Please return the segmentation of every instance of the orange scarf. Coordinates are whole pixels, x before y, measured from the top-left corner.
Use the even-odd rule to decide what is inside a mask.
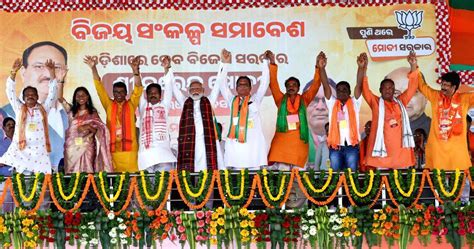
[[[238,138],[239,143],[245,143],[246,139],[248,120],[248,106],[250,95],[245,97],[242,104],[240,97],[236,96],[233,100],[232,104],[231,115],[231,121],[230,119],[231,124],[228,135],[228,138],[234,139]],[[234,124],[234,118],[238,118],[238,124]]]
[[[121,119],[122,131],[122,140],[120,141],[122,146],[122,151],[132,151],[132,127],[130,119],[131,114],[129,105],[128,100],[123,102],[122,107]],[[117,119],[117,115],[118,103],[114,101],[112,104],[111,122],[110,126],[111,142],[111,151],[114,152],[116,151],[116,140],[117,136],[116,135],[117,125],[116,123]]]
[[[337,115],[338,117],[338,112],[343,110],[343,106],[340,100],[336,99],[331,115],[331,121],[329,129],[328,140],[328,146],[331,148],[336,149],[339,147],[340,139],[340,129],[338,120]],[[346,102],[347,109],[349,118],[349,127],[350,139],[349,144],[353,146],[358,144],[358,135],[357,130],[358,128],[356,122],[356,115],[354,110],[354,106],[351,97]]]
[[[454,94],[451,99],[447,97],[440,92],[438,107],[438,117],[439,125],[438,130],[440,139],[445,140],[449,139],[453,135],[458,135],[462,134],[463,128],[462,124],[463,116],[461,115],[462,107],[460,99],[460,94]]]
[[[26,137],[25,133],[26,125],[26,121],[28,113],[28,108],[24,103],[21,108],[21,117],[19,127],[20,127],[19,134],[19,149],[22,150],[26,148]],[[45,143],[47,151],[47,152],[51,152],[51,147],[49,139],[48,121],[47,116],[48,116],[43,106],[41,105],[37,105],[40,112],[42,116],[42,121],[44,129]]]

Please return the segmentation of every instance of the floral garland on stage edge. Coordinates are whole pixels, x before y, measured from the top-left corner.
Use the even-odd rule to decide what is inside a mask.
[[[415,169],[408,170],[406,174],[406,179],[403,179],[403,176],[398,172],[402,171],[396,169],[389,172],[389,175],[385,179],[385,185],[390,198],[397,207],[400,203],[408,207],[412,207],[417,204],[422,192],[424,185],[426,175],[425,171],[421,174],[417,174]]]
[[[466,179],[466,174],[464,174],[458,169],[455,170],[454,175],[454,181],[452,178],[452,174],[450,178],[446,178],[446,173],[444,170],[434,169],[432,176],[428,176],[428,182],[433,193],[442,205],[446,201],[453,201],[455,202],[459,200],[462,194],[462,190]],[[462,174],[462,179],[460,178]],[[442,180],[445,179],[445,181]]]
[[[189,208],[194,209],[201,209],[209,200],[210,196],[213,192],[216,175],[217,175],[217,171],[209,170],[204,170],[199,172],[198,182],[195,187],[191,182],[190,176],[188,171],[182,170],[180,171],[175,171],[175,182],[177,186],[178,191],[183,201]],[[193,204],[194,201],[200,204]]]
[[[22,174],[14,173],[12,177],[12,186],[11,184],[12,192],[12,196],[16,206],[20,207],[28,212],[35,212],[39,208],[43,201],[44,195],[46,191],[46,187],[50,178],[50,175],[46,175],[43,173],[35,173],[35,177],[33,183],[27,192],[24,188],[27,185],[24,178],[25,176]],[[25,195],[25,192],[30,193]],[[25,203],[30,203],[26,206]]]
[[[173,179],[173,173],[166,171],[160,171],[154,173],[154,186],[151,181],[144,176],[148,173],[140,170],[140,176],[138,181],[136,185],[136,196],[140,206],[143,209],[147,209],[147,206],[152,208],[156,210],[162,209],[165,204],[170,193]]]
[[[90,183],[89,177],[87,173],[78,173],[71,174],[71,177],[68,184],[65,183],[64,174],[60,173],[53,174],[49,183],[49,187],[51,198],[56,206],[60,211],[64,213],[68,211],[73,212],[77,210],[81,205],[86,196],[89,189]],[[85,179],[86,181],[86,185],[87,186],[83,187]],[[62,187],[67,185],[65,192],[64,187]]]
[[[263,169],[256,174],[255,177],[258,177],[259,182],[258,187],[259,192],[265,205],[270,208],[279,207],[283,206],[286,201],[288,197],[293,183],[295,173],[292,169],[290,176],[282,171],[273,172]]]
[[[328,179],[322,183],[326,173],[326,171],[322,170],[317,182],[314,176],[314,170],[300,172],[296,169],[294,169],[296,178],[297,178],[300,189],[308,200],[315,204],[319,206],[323,206],[333,201],[337,194],[338,189],[339,189],[345,180],[345,176],[338,173],[334,174],[332,169],[329,169]],[[329,196],[326,200],[322,201],[317,199],[326,198],[324,197]],[[328,181],[330,177],[332,180]]]
[[[250,203],[253,198],[255,191],[256,185],[256,181],[254,176],[252,179],[252,187],[249,192],[250,175],[249,174],[248,169],[238,171],[241,172],[235,178],[230,174],[228,170],[221,170],[217,173],[220,175],[216,178],[220,195],[225,205],[228,207],[238,206],[243,207],[247,207]],[[233,179],[235,179],[236,185],[233,184]]]
[[[106,172],[100,172],[95,174],[92,183],[93,189],[100,202],[106,213],[113,211],[115,215],[117,215],[127,208],[130,202],[133,189],[129,187],[136,185],[136,178],[132,176],[131,180],[128,172],[123,173],[119,176],[119,180],[115,179],[112,186],[110,186],[108,180]]]
[[[352,171],[349,167],[345,172],[345,182],[344,187],[349,200],[352,206],[361,206],[368,205],[371,207],[375,204],[382,190],[381,186],[382,182],[379,170],[374,173],[373,169],[368,172],[364,173],[364,179],[361,187],[359,179],[359,172],[352,173]],[[348,180],[350,184],[349,188]]]

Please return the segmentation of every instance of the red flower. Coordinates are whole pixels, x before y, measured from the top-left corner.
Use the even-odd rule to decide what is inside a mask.
[[[287,221],[286,221],[281,225],[285,228],[289,228],[290,227],[290,223]]]
[[[270,235],[270,231],[268,230],[264,230],[263,233],[265,235]]]
[[[293,222],[300,222],[301,221],[301,217],[300,216],[296,216],[294,217],[293,218]]]
[[[181,234],[179,239],[182,241],[186,241],[187,237],[186,238],[186,234]]]
[[[440,236],[443,236],[447,234],[448,230],[447,228],[442,228],[440,232],[439,233]]]
[[[74,237],[75,239],[79,239],[79,235],[77,233]]]
[[[56,230],[55,229],[51,229],[50,232],[51,236],[52,235],[56,234]]]
[[[290,239],[287,237],[286,236],[283,240],[286,242],[289,242]]]
[[[69,228],[65,228],[65,232],[67,233],[70,233],[71,231],[71,229]]]
[[[185,232],[185,227],[181,225],[179,226],[178,227],[178,232],[183,233]]]
[[[203,233],[204,231],[204,229],[203,228],[199,228],[198,231],[198,233]]]
[[[213,211],[209,210],[207,211],[206,212],[206,217],[209,218],[212,216],[212,212]]]
[[[65,239],[67,241],[69,241],[70,240],[70,236],[66,236]]]
[[[205,215],[203,211],[199,211],[196,213],[196,217],[199,219],[202,219]]]
[[[199,220],[198,223],[198,227],[204,227],[205,223],[204,220]]]
[[[180,225],[182,223],[182,219],[179,217],[177,217],[176,220],[176,224]]]
[[[462,228],[457,231],[460,236],[462,236],[466,235],[466,230],[463,228]]]
[[[267,236],[265,239],[266,242],[269,242],[270,240],[269,236],[268,238]]]
[[[51,243],[55,241],[54,238],[48,238],[48,242]]]
[[[177,237],[175,234],[171,234],[170,236],[170,240],[173,241],[174,241],[178,238]]]
[[[298,239],[297,238],[293,238],[293,242],[298,242]]]
[[[258,242],[262,242],[262,238],[261,237],[257,237],[256,240]]]

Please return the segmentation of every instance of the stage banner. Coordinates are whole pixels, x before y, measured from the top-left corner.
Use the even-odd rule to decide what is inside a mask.
[[[429,4],[407,4],[402,5],[351,8],[311,6],[287,8],[263,8],[222,11],[212,10],[185,10],[83,11],[44,13],[0,13],[1,40],[0,79],[5,83],[14,59],[24,57],[25,65],[17,77],[17,95],[26,84],[38,87],[41,100],[46,98],[48,77],[44,65],[45,60],[49,58],[70,69],[65,84],[65,99],[70,103],[75,88],[85,86],[92,95],[94,104],[103,119],[105,114],[95,90],[90,69],[83,62],[83,57],[90,54],[99,60],[98,69],[110,95],[113,82],[120,79],[129,85],[129,93],[133,87],[133,76],[128,62],[138,55],[142,61],[141,70],[144,83],[156,82],[164,75],[159,60],[166,55],[170,56],[178,87],[186,94],[190,81],[197,80],[204,82],[207,95],[214,86],[217,73],[220,51],[224,48],[232,52],[232,62],[228,79],[229,87],[234,91],[237,76],[248,75],[252,80],[252,91],[256,91],[260,83],[262,54],[269,49],[275,53],[279,69],[278,76],[280,87],[284,91],[284,80],[293,75],[301,81],[301,92],[311,84],[317,54],[323,50],[328,58],[327,70],[333,88],[337,82],[344,80],[355,86],[357,68],[356,57],[360,52],[367,52],[370,60],[368,70],[370,85],[373,92],[378,95],[380,81],[386,77],[395,79],[397,91],[403,92],[407,87],[408,64],[406,57],[411,49],[420,55],[418,62],[428,82],[435,87],[436,49],[435,5]],[[307,109],[310,127],[315,142],[318,135],[324,135],[324,125],[328,120],[328,113],[321,88],[317,96]],[[269,89],[261,107],[265,136],[269,144],[275,131],[277,110]],[[409,104],[408,109],[412,121],[429,122],[425,114],[426,100],[418,93]],[[62,136],[65,122],[64,112],[59,104],[49,115],[50,126]],[[170,114],[170,127],[173,143],[176,144],[181,106],[174,100]],[[229,107],[223,98],[219,97],[216,113],[227,135],[229,120]],[[13,116],[4,88],[0,92],[2,115]],[[371,117],[371,111],[364,102],[361,115],[360,130]],[[24,53],[28,47],[45,40],[58,44],[38,46]],[[61,48],[67,52],[67,58]]]

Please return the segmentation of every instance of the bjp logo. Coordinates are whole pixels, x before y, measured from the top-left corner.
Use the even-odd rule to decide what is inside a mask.
[[[403,36],[406,39],[414,39],[415,37],[416,36],[412,35],[412,31],[421,27],[421,25],[423,18],[423,11],[409,10],[408,11],[402,10],[398,10],[400,11],[395,11],[396,17],[396,19],[398,23],[398,28],[407,31],[407,34]]]

